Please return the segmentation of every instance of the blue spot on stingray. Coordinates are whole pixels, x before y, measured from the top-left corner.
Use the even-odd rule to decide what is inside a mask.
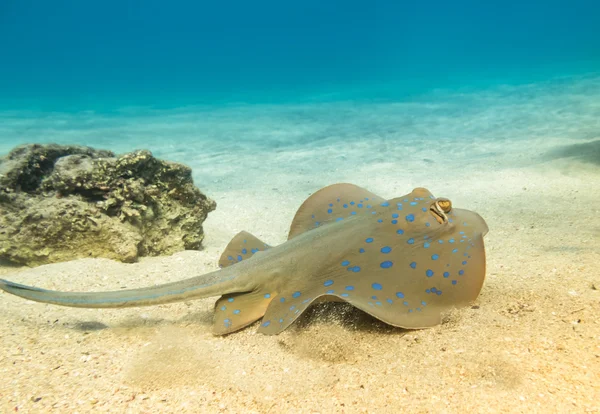
[[[270,321],[266,321],[261,325],[264,327],[268,327],[270,325]]]
[[[268,298],[267,299],[271,297],[271,295],[272,294],[268,293],[264,295],[264,298]]]
[[[371,299],[376,300],[377,300],[377,296],[372,296]]]
[[[238,261],[242,261],[243,259],[241,255],[238,255],[237,257]]]
[[[352,266],[354,267],[350,267],[349,266],[348,271],[350,271],[357,273],[360,272],[361,268],[358,266]]]
[[[442,291],[437,290],[436,292],[435,292],[438,296],[442,294]]]
[[[243,249],[242,250],[242,254],[247,254],[247,249],[245,248]]]
[[[228,298],[228,302],[233,302],[234,300],[234,298]]]
[[[329,207],[332,207],[334,205],[331,203],[330,202]]]
[[[417,263],[415,262],[411,262],[410,265],[411,268],[415,269],[417,267]]]
[[[461,270],[457,273],[461,276],[464,275],[464,270]]]
[[[388,298],[388,299],[385,300],[390,304],[394,303],[393,302],[393,300]]]
[[[329,286],[333,285],[334,282],[332,280],[328,280],[324,282],[324,286],[328,287]]]
[[[290,310],[294,310],[295,308],[295,306],[293,305],[288,309]]]
[[[386,247],[381,248],[381,252],[385,254],[390,253],[392,249],[388,246],[384,246]]]
[[[418,204],[418,203],[414,201],[409,203],[411,204],[409,205],[414,206]]]
[[[373,283],[372,286],[373,289],[378,290],[382,290],[382,285],[378,283]]]
[[[372,211],[371,214],[374,215],[378,213],[376,211]]]
[[[378,306],[382,306],[382,303],[379,301],[378,301],[374,303]]]
[[[425,227],[430,227],[430,223],[428,222],[427,221],[425,225],[427,226]]]
[[[350,213],[352,214],[350,215],[354,215],[358,214],[354,211]]]
[[[366,207],[369,209],[372,208],[372,207],[369,203]]]
[[[386,202],[381,203],[381,206],[385,207],[389,206],[389,202],[385,201]]]
[[[458,249],[454,249],[453,248],[452,253],[457,253],[458,251]]]
[[[426,276],[428,277],[432,277],[434,274],[434,272],[430,269],[429,268],[426,272]]]
[[[415,221],[413,220],[415,219],[413,214],[410,214],[406,216],[406,221],[411,222]]]
[[[354,286],[350,285],[348,286],[346,286],[345,289],[349,291],[353,291],[355,289]]]
[[[452,280],[452,285],[456,285],[457,284],[457,280]]]
[[[423,212],[426,212],[427,210],[424,206],[422,209]]]
[[[367,243],[371,243],[373,242],[373,238],[368,238],[364,241]]]
[[[301,292],[297,291],[293,293],[292,296],[293,298],[297,298],[301,296]]]
[[[444,272],[443,275],[444,278],[448,278],[450,274],[449,272]]]
[[[334,292],[334,290],[329,290],[325,292],[328,294],[333,294]]]
[[[453,243],[456,241],[453,239],[449,239],[448,241],[449,243]]]
[[[424,244],[424,248],[429,248],[430,247],[430,243],[429,242],[425,242]]]
[[[398,218],[399,216],[397,213],[393,213],[392,216],[392,218]]]
[[[401,299],[405,297],[403,293],[401,292],[396,292],[396,296]]]
[[[283,323],[284,320],[283,319],[279,319],[279,323]]]
[[[347,260],[343,261],[341,264],[342,266],[346,266],[350,264],[351,263]]]
[[[225,311],[226,310],[226,306],[222,306],[220,309],[222,310],[220,311]]]
[[[348,205],[347,204],[343,204],[343,208],[348,208]]]
[[[332,213],[332,209],[328,209],[327,212],[331,214]]]
[[[239,311],[241,310],[237,309],[233,311],[234,314],[238,314],[241,312]]]
[[[228,256],[228,260],[232,261],[233,260],[234,260],[232,256]]]
[[[225,326],[228,327],[230,326],[231,322],[231,320],[227,318],[228,319],[226,319],[223,321]]]
[[[254,248],[250,250],[252,251],[250,252],[255,253],[259,251],[259,249],[255,248]]]
[[[246,238],[245,240],[244,238],[243,243],[246,244],[247,242]]]
[[[360,248],[359,251],[359,253],[364,253],[365,252],[364,248]]]
[[[340,296],[344,297],[348,297],[350,295],[347,293],[342,293]]]
[[[380,223],[381,223],[384,221],[381,219],[376,220]]]
[[[439,257],[439,255],[437,254],[433,254],[431,257],[432,260],[437,260]]]
[[[466,265],[467,263],[467,261],[464,261],[463,260],[462,265]]]
[[[426,306],[426,302],[425,301],[421,301],[421,304],[424,306]]]
[[[431,290],[430,289],[426,289],[426,291],[425,292],[429,294],[430,292],[431,294]]]
[[[397,234],[402,235],[404,234],[404,230],[402,229],[398,229],[396,232]]]
[[[394,219],[394,220],[391,221],[392,224],[397,224],[398,221]]]
[[[393,262],[389,261],[385,261],[380,264],[380,267],[385,269],[390,268],[393,266]]]
[[[281,304],[282,303],[284,303],[286,299],[283,297],[280,299]]]
[[[343,219],[343,217],[339,217],[335,220],[338,221],[342,221]]]
[[[363,204],[359,204],[361,203],[357,204],[358,209],[359,208],[362,208],[363,206]]]
[[[407,301],[405,301],[404,300],[403,305],[408,306],[409,305]]]
[[[407,243],[410,244],[414,244],[414,240],[415,239],[411,238],[407,240]]]

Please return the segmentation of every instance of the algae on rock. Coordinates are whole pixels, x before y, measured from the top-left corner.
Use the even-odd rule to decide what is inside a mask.
[[[204,236],[202,224],[210,211],[215,209],[216,203],[207,197],[194,185],[190,167],[157,159],[144,149],[116,157],[112,152],[80,146],[26,144],[15,148],[6,157],[0,158],[0,259],[20,264],[37,265],[86,257],[103,257],[128,262],[136,261],[140,256],[168,255],[178,251],[199,249]]]

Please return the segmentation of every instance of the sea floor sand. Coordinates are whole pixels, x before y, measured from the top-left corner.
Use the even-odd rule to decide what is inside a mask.
[[[430,143],[417,150],[410,146],[411,157],[400,158],[402,150],[391,146],[385,158],[360,162],[366,150],[359,141],[344,148],[346,155],[324,166],[323,152],[263,153],[261,159],[237,156],[237,165],[268,165],[272,172],[249,174],[263,178],[241,185],[233,178],[216,183],[209,194],[219,205],[206,221],[206,250],[181,252],[170,257],[146,258],[135,264],[122,264],[103,259],[87,259],[29,269],[0,268],[6,279],[50,289],[91,291],[138,287],[177,280],[214,270],[221,250],[235,233],[245,228],[273,245],[283,241],[296,208],[313,191],[327,184],[343,181],[359,184],[382,196],[392,197],[407,193],[415,186],[428,186],[436,196],[449,197],[457,207],[475,210],[485,218],[491,230],[486,237],[488,260],[487,279],[479,298],[469,307],[453,311],[435,328],[411,331],[391,328],[343,304],[318,305],[280,336],[265,336],[255,333],[256,325],[222,338],[210,334],[213,299],[150,307],[115,310],[72,309],[26,301],[0,293],[0,411],[5,412],[457,412],[599,412],[600,404],[600,160],[589,156],[598,146],[598,140],[569,144],[549,141],[497,143],[481,152],[487,156],[469,159],[470,148],[491,145],[486,142],[448,146],[452,154]],[[306,173],[287,168],[291,158],[302,156]]]

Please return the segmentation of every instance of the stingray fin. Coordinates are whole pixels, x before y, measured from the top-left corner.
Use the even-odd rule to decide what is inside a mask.
[[[235,235],[226,247],[219,260],[219,267],[223,268],[234,264],[246,259],[248,259],[258,251],[263,251],[271,247],[253,235],[245,231],[242,231]]]
[[[254,292],[227,294],[222,296],[215,304],[214,322],[212,330],[214,335],[225,335],[241,329],[261,318],[264,314],[271,301],[272,294],[261,291],[252,291]]]
[[[341,293],[331,295],[341,299],[349,303],[376,318],[392,326],[410,329],[417,329],[431,327],[441,324],[441,316],[440,309],[433,307],[427,307],[425,303],[410,303],[397,298],[372,296],[371,298],[364,296],[352,295]]]
[[[316,299],[326,294],[313,290],[308,292],[292,291],[284,292],[275,297],[269,305],[261,322],[258,332],[268,335],[276,335],[280,333],[290,326]]]
[[[374,207],[379,205],[386,200],[374,194],[365,189],[352,184],[341,183],[332,185],[321,189],[310,196],[299,208],[292,222],[288,237],[290,239],[298,235],[327,223],[343,220],[354,215],[372,214]]]

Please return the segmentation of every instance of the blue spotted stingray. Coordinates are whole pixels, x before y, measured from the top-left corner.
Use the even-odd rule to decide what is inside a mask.
[[[326,300],[345,301],[390,325],[407,328],[424,328],[439,324],[443,311],[472,302],[478,295],[485,279],[485,254],[483,238],[488,229],[484,220],[475,212],[453,208],[449,199],[435,197],[425,188],[417,188],[405,196],[387,200],[353,184],[335,184],[319,190],[304,202],[294,217],[287,241],[273,248],[247,232],[238,233],[228,245],[220,259],[220,270],[180,281],[146,288],[104,292],[63,292],[51,291],[0,280],[0,290],[35,301],[82,308],[114,308],[153,305],[222,295],[215,304],[213,332],[218,335],[234,332],[260,319],[259,333],[277,334],[288,328],[313,302]]]

